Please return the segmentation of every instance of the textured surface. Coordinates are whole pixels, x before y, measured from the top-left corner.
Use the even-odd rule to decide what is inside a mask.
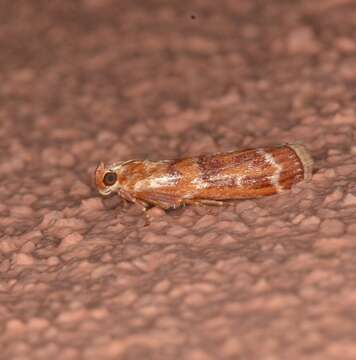
[[[197,0],[190,2],[149,0],[141,1],[87,0],[78,1],[2,0],[0,16],[0,335],[0,359],[194,359],[356,359],[356,350],[356,44],[356,6],[353,0],[293,1],[217,1]],[[303,141],[314,156],[317,168],[311,183],[298,185],[290,192],[269,198],[235,202],[224,208],[191,207],[167,213],[153,208],[150,213],[154,220],[148,227],[137,208],[122,204],[116,197],[103,200],[93,188],[93,172],[97,163],[148,157],[153,160],[283,142]]]

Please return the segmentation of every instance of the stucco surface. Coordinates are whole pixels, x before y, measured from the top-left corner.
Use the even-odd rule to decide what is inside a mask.
[[[0,359],[47,359],[185,359],[196,360],[223,359],[356,359],[356,6],[353,0],[293,1],[198,1],[116,1],[112,0],[46,1],[2,0],[0,18]],[[312,182],[299,184],[289,192],[267,198],[230,202],[224,207],[189,207],[168,212],[153,208],[148,212],[152,220],[147,227],[140,210],[113,197],[105,199],[97,194],[92,177],[98,161],[112,162],[134,158],[162,159],[286,142],[304,142],[316,162]]]

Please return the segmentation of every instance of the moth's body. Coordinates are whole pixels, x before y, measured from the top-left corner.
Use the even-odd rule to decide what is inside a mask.
[[[100,164],[96,171],[96,181],[99,192],[104,195],[116,192],[125,199],[139,204],[145,208],[152,205],[165,209],[174,208],[188,204],[197,203],[213,203],[224,200],[251,198],[272,195],[289,189],[295,184],[301,181],[310,179],[312,170],[312,159],[302,145],[282,145],[277,146],[219,153],[173,160],[156,161],[142,160],[131,160],[114,164],[108,167]]]

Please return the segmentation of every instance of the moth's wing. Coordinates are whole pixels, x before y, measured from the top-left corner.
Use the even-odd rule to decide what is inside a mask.
[[[141,200],[150,204],[161,208],[166,210],[168,209],[177,208],[182,205],[182,199],[178,197],[173,194],[158,192],[148,191],[146,192],[142,192],[135,194],[136,197]]]

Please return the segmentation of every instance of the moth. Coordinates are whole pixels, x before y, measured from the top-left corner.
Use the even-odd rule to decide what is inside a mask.
[[[312,175],[313,161],[309,153],[302,144],[284,144],[275,146],[237,150],[223,153],[207,154],[179,159],[157,161],[143,160],[136,160],[120,161],[109,166],[105,166],[102,162],[98,165],[95,174],[96,185],[100,194],[105,195],[116,193],[122,198],[130,202],[137,204],[144,210],[151,206],[156,206],[165,210],[172,209],[191,204],[204,204],[221,205],[224,200],[255,198],[276,194],[290,189],[295,184],[304,180],[309,181]]]

